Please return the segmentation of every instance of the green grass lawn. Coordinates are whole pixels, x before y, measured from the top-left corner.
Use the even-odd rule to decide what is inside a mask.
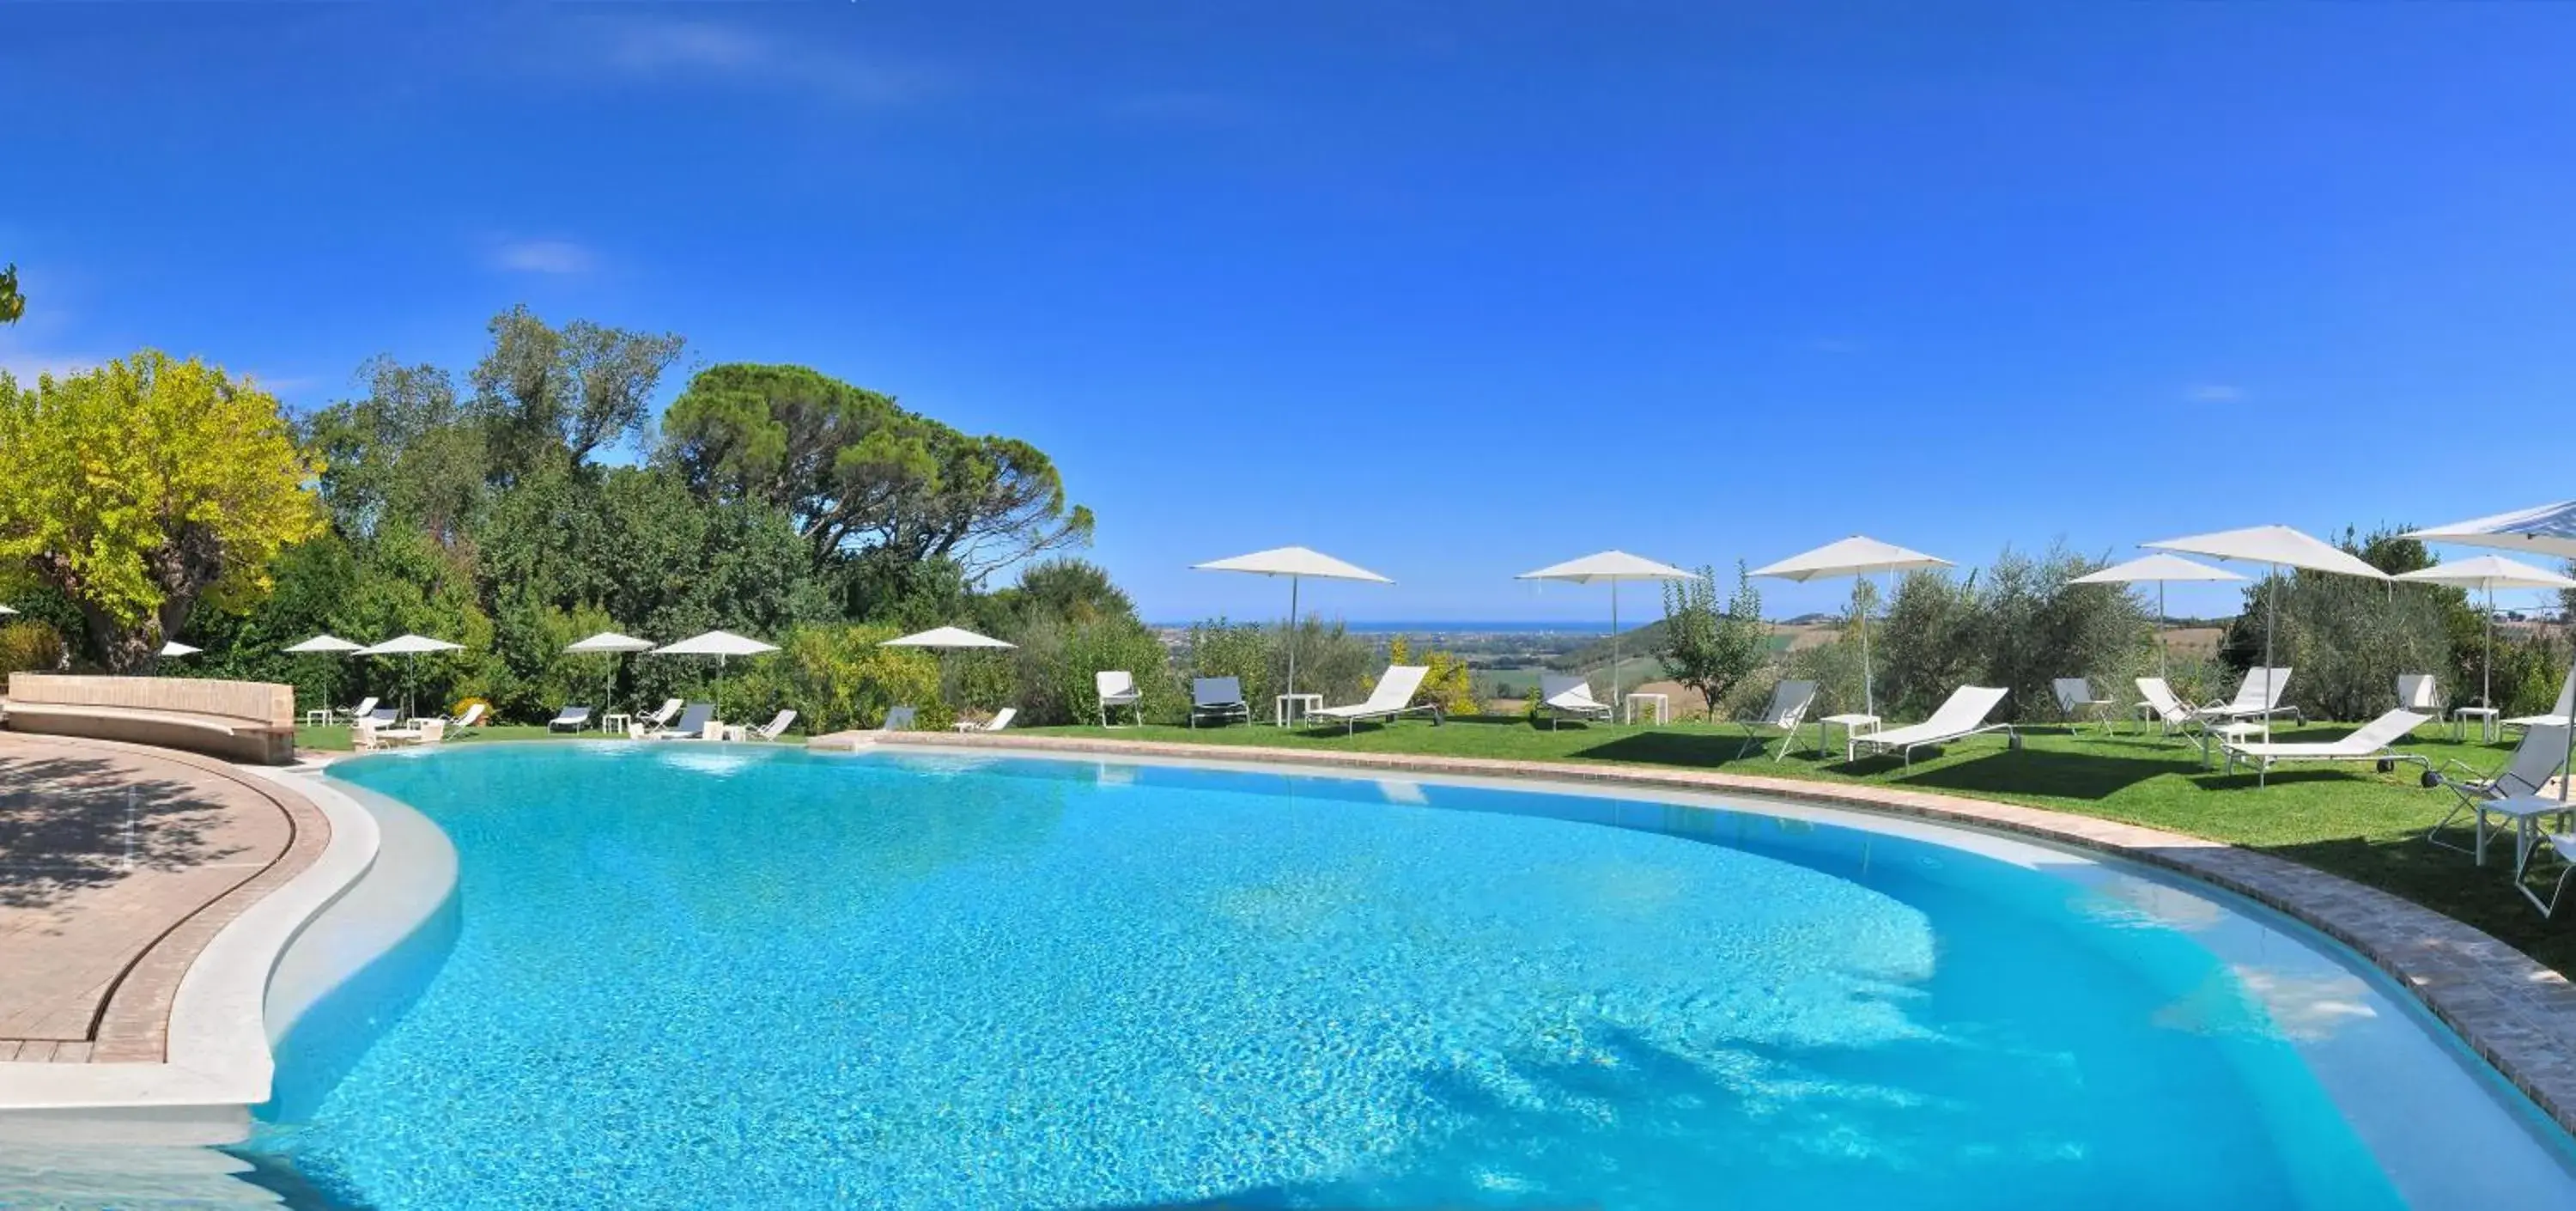
[[[2455,801],[2449,790],[2422,788],[2413,764],[2382,775],[2368,765],[2284,766],[2259,790],[2250,771],[2232,775],[2200,766],[2197,744],[2138,734],[2067,733],[2053,726],[2028,732],[2024,749],[2011,752],[2001,734],[1973,738],[1936,754],[1920,753],[1909,771],[1894,756],[1842,764],[1839,750],[1822,762],[1803,748],[1782,762],[1761,754],[1736,758],[1742,735],[1692,723],[1657,728],[1568,725],[1556,731],[1514,718],[1479,717],[1362,728],[1356,735],[1267,727],[1041,728],[1036,733],[1279,748],[1710,768],[1833,782],[1882,784],[1994,799],[2141,824],[2258,849],[2379,887],[2484,929],[2560,971],[2576,971],[2576,929],[2544,921],[2509,885],[2510,841],[2498,844],[2481,870],[2465,854],[2429,846],[2422,835]],[[2430,729],[2400,750],[2496,770],[2508,759],[2510,747],[2450,743],[2447,730]],[[2282,726],[2275,739],[2330,739],[2347,730],[2343,725]]]

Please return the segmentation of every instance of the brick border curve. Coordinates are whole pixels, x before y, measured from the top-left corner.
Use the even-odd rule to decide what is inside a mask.
[[[96,749],[186,769],[192,780],[220,780],[274,806],[288,823],[288,841],[268,863],[176,918],[129,962],[102,998],[87,1042],[54,1045],[51,1056],[16,1055],[16,1062],[161,1063],[167,1059],[169,1025],[181,982],[209,943],[242,913],[312,865],[328,847],[333,832],[321,809],[289,786],[247,774],[218,758],[143,744],[53,735],[36,736],[48,746]]]
[[[1345,770],[1594,783],[1693,793],[1739,793],[1998,830],[2104,853],[2182,874],[2246,897],[2328,935],[2387,973],[2561,1127],[2576,1134],[2576,983],[2480,930],[2391,894],[2295,862],[2216,841],[2071,813],[1897,788],[1827,783],[1711,771],[1380,753],[1336,753],[1102,738],[909,732],[869,734],[882,746],[1174,758]]]

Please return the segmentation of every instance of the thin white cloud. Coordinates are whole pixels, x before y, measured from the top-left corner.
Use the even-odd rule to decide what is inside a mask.
[[[596,256],[585,246],[566,240],[525,240],[502,243],[494,252],[494,263],[497,268],[513,272],[553,275],[575,275],[590,272],[598,262]]]
[[[587,25],[603,67],[623,77],[669,83],[704,83],[797,90],[856,104],[887,105],[911,101],[939,86],[939,73],[820,42],[782,37],[763,29],[723,22],[645,17],[605,19]]]
[[[2245,390],[2238,385],[2218,383],[2204,383],[2190,386],[2185,393],[2186,400],[2198,403],[2232,403],[2242,401],[2246,396]]]

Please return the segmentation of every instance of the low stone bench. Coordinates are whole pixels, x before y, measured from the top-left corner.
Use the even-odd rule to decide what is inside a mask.
[[[5,703],[0,703],[0,726],[20,732],[124,741],[192,751],[244,762],[288,765],[294,760],[293,687],[279,684],[195,679],[11,673]]]

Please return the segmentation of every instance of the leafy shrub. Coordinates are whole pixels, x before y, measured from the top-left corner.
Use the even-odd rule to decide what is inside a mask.
[[[1260,710],[1285,688],[1289,652],[1283,627],[1231,623],[1221,618],[1193,625],[1189,633],[1186,677],[1234,676],[1241,679],[1247,701]],[[1386,665],[1374,643],[1350,633],[1342,623],[1327,624],[1310,614],[1298,628],[1296,643],[1296,686],[1299,692],[1323,694],[1329,704],[1351,702],[1362,696],[1364,684]]]
[[[1411,701],[1415,705],[1436,705],[1444,716],[1480,715],[1481,707],[1474,694],[1471,669],[1463,658],[1451,653],[1433,650],[1415,658],[1405,638],[1399,636],[1390,641],[1387,661],[1389,665],[1422,663],[1429,669]]]
[[[0,681],[10,672],[53,672],[64,666],[66,646],[62,636],[53,626],[40,620],[23,619],[0,626]]]
[[[1723,706],[1740,683],[1753,678],[1771,663],[1769,629],[1760,616],[1761,600],[1741,562],[1737,565],[1737,588],[1722,608],[1718,601],[1715,568],[1703,565],[1698,578],[1664,584],[1664,622],[1657,635],[1655,651],[1678,682],[1699,692],[1714,718],[1722,717]]]
[[[484,710],[484,715],[477,720],[476,726],[490,726],[495,722],[493,705],[489,700],[478,697],[466,697],[456,701],[448,712],[451,718],[458,718],[471,708],[481,706]]]
[[[931,654],[917,650],[879,646],[900,633],[894,626],[811,624],[794,628],[780,639],[780,652],[752,660],[731,681],[726,696],[747,718],[783,708],[797,710],[801,727],[813,734],[881,725],[889,707],[910,704],[918,709],[921,727],[945,727],[953,715],[939,696],[939,665]]]
[[[2119,586],[2073,584],[2072,580],[2100,566],[2059,546],[2038,559],[2007,549],[1984,572],[1961,578],[1934,569],[1906,574],[1879,633],[1879,713],[1891,719],[1924,717],[1963,684],[1995,686],[2010,691],[1999,719],[2054,719],[2054,678],[2087,676],[2099,692],[2117,692],[2149,664],[2150,622],[2137,594]]]

